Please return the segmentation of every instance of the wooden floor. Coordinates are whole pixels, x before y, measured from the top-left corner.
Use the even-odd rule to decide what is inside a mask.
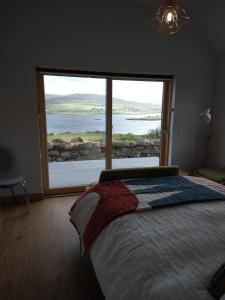
[[[22,205],[4,208],[0,214],[0,299],[3,300],[49,300],[53,299],[78,300],[100,300],[104,299],[100,289],[90,262],[89,258],[79,259],[79,240],[75,230],[69,220],[68,211],[74,201],[74,197],[62,197],[60,198],[53,198],[32,203],[30,214],[26,214],[26,207]]]

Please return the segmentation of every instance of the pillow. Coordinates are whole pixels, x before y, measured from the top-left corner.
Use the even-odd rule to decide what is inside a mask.
[[[198,170],[198,173],[203,176],[217,182],[221,182],[225,181],[225,171],[222,169],[205,168],[203,168]]]
[[[82,241],[82,237],[84,233],[86,227],[90,220],[92,215],[96,208],[99,202],[100,198],[99,194],[95,192],[90,192],[82,197],[82,198],[78,199],[78,203],[73,206],[71,211],[70,212],[71,216],[70,220],[77,230],[80,237],[82,252],[83,254],[83,249],[84,249]]]
[[[220,299],[225,292],[225,263],[223,263],[216,272],[213,276],[211,280],[210,285],[208,289],[212,296],[216,299]]]

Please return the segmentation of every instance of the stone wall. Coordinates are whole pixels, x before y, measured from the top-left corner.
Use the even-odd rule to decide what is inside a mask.
[[[105,157],[106,148],[105,147],[105,142],[71,142],[67,143],[62,141],[54,141],[48,144],[48,154],[49,162],[58,161],[56,162],[65,161],[90,160],[101,159]],[[112,158],[125,158],[146,157],[150,157],[152,156],[159,157],[160,151],[160,141],[157,139],[152,140],[134,141],[114,141],[112,145]]]

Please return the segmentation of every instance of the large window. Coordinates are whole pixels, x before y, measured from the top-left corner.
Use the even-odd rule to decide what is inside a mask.
[[[81,190],[87,185],[98,180],[101,170],[108,168],[124,168],[165,165],[168,161],[168,151],[172,79],[157,79],[136,77],[132,78],[119,76],[71,74],[63,73],[58,74],[39,71],[38,76],[39,108],[40,114],[40,128],[42,155],[43,185],[45,193],[57,193],[63,191]]]
[[[112,138],[112,168],[123,168],[149,166],[159,166],[160,152],[161,119],[162,111],[163,89],[163,81],[147,81],[125,80],[113,80],[112,83],[113,90],[112,107],[112,129],[113,133]]]

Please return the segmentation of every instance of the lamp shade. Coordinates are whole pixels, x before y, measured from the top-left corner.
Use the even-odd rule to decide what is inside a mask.
[[[211,109],[209,108],[208,108],[202,112],[198,115],[198,118],[203,120],[204,122],[209,123],[210,123],[211,119],[211,111],[210,113]]]
[[[152,21],[153,26],[158,30],[156,31],[163,33],[172,35],[179,31],[181,29],[183,25],[189,21],[190,21],[190,18],[188,14],[179,1],[180,0],[164,0],[160,6],[157,10]]]

